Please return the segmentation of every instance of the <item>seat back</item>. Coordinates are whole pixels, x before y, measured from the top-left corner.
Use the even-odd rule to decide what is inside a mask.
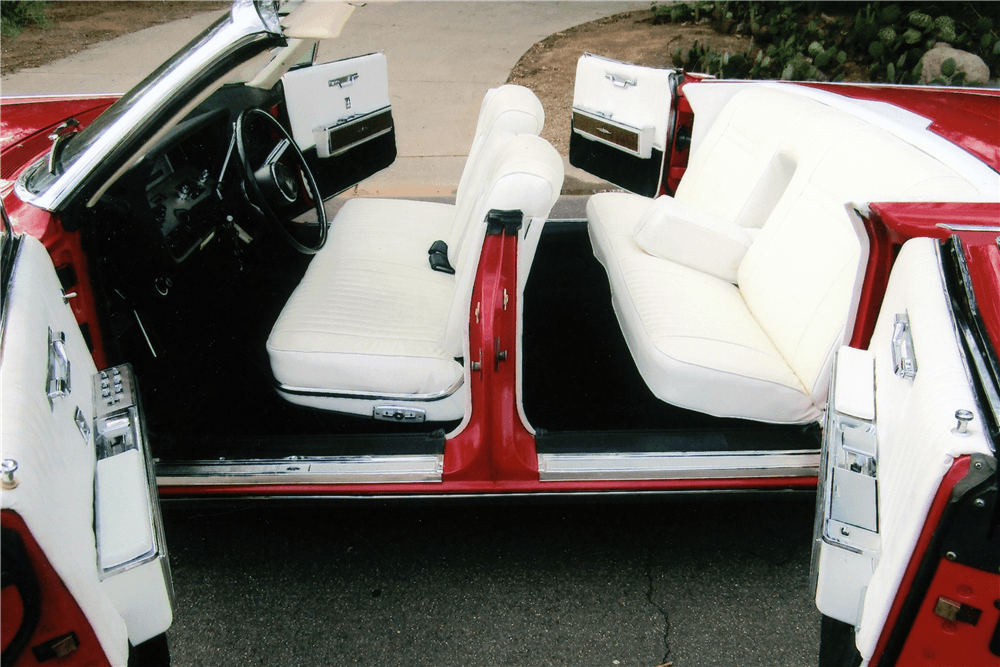
[[[485,220],[490,210],[521,210],[525,217],[525,224],[533,220],[545,222],[560,193],[564,175],[564,164],[558,152],[544,139],[530,134],[511,137],[498,137],[500,141],[487,164],[484,174],[484,186],[468,204],[457,212],[452,234],[448,241],[451,261],[456,271],[455,295],[449,316],[445,345],[455,357],[464,355],[464,341],[467,337],[469,312],[472,292],[486,230]],[[536,246],[531,245],[527,252],[532,252]]]
[[[981,197],[973,185],[936,159],[881,129],[838,110],[826,107],[788,125],[776,151],[794,165],[794,173],[738,269],[738,286],[749,309],[818,406],[824,406],[834,354],[852,335],[868,254],[868,237],[854,211],[854,202],[975,200]]]
[[[794,168],[778,150],[791,125],[825,109],[824,105],[800,95],[774,89],[748,88],[734,95],[725,105],[717,118],[708,120],[711,124],[696,149],[675,194],[677,200],[745,227],[758,228],[762,226],[791,179]],[[696,116],[694,131],[698,131],[699,115]]]
[[[489,169],[489,153],[495,149],[499,136],[509,137],[524,134],[539,135],[544,125],[544,111],[541,103],[532,91],[522,86],[508,84],[488,90],[482,103],[472,144],[456,193],[456,206],[461,207],[470,197],[474,201],[477,193],[483,184],[484,173]]]

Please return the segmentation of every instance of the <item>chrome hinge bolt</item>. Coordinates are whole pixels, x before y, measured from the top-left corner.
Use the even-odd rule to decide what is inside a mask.
[[[971,411],[963,409],[955,411],[955,417],[958,421],[957,426],[950,431],[954,434],[961,436],[967,436],[971,434],[968,428],[968,424],[975,418]]]
[[[18,486],[19,482],[15,477],[15,473],[18,468],[18,462],[12,459],[4,459],[0,464],[0,481],[4,490],[9,490]]]

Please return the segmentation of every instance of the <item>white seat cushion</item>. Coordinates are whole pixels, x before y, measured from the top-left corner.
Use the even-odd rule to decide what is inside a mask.
[[[667,196],[662,196],[653,203],[642,216],[635,237],[637,244],[651,255],[670,260],[733,283],[737,282],[737,272],[741,262],[752,242],[751,234],[745,228]]]
[[[302,281],[287,303],[266,344],[275,377],[281,384],[302,388],[325,388],[331,378],[341,378],[341,390],[423,394],[445,391],[461,378],[462,367],[442,345],[455,280],[453,276],[430,270],[426,248],[450,229],[455,208],[451,205],[407,200],[353,199],[342,208],[331,227],[327,245],[314,256]]]
[[[438,239],[447,239],[452,229],[456,208],[451,204],[400,199],[356,198],[348,201],[339,211],[330,228],[327,244],[318,255],[349,255],[355,258],[370,257],[381,259],[391,256],[396,262],[405,260],[413,266],[429,266],[427,256],[430,245]]]
[[[288,301],[267,342],[273,372],[279,383],[299,388],[335,388],[339,390],[415,394],[430,394],[446,390],[460,380],[464,369],[444,347],[445,331],[454,291],[454,276],[430,270],[425,257],[423,267],[389,257],[379,262],[370,257],[353,260],[332,253],[326,256],[317,254],[298,288]]]
[[[273,327],[266,345],[275,377],[288,400],[316,407],[370,415],[375,401],[381,398],[410,401],[406,405],[427,409],[427,419],[444,420],[461,418],[466,403],[455,391],[466,373],[460,360],[467,345],[471,297],[489,210],[520,210],[527,218],[544,221],[559,194],[563,175],[563,162],[552,146],[538,136],[524,135],[500,141],[490,155],[482,189],[474,193],[467,215],[454,206],[412,201],[354,200],[345,205],[333,223],[327,245],[314,256],[307,271]],[[454,275],[431,269],[427,250],[433,241],[445,238],[455,241],[449,253],[455,269]]]

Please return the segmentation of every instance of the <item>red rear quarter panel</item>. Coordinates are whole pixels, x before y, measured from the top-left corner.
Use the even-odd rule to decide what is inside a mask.
[[[104,367],[106,361],[86,256],[82,249],[79,231],[71,233],[65,230],[58,216],[21,201],[14,192],[14,181],[23,170],[48,151],[51,146],[48,136],[53,129],[68,118],[75,118],[85,127],[117,100],[118,96],[48,96],[0,100],[0,197],[10,217],[14,230],[37,238],[45,244],[57,268],[71,267],[77,282],[65,286],[67,292],[75,292],[79,295],[69,302],[92,348],[97,366]]]
[[[912,86],[876,86],[852,84],[824,84],[804,82],[799,84],[821,89],[850,98],[886,102],[931,120],[929,127],[931,131],[959,146],[987,164],[995,171],[1000,171],[1000,90],[990,89],[964,89]]]
[[[0,178],[11,180],[52,145],[47,136],[58,124],[73,116],[83,125],[87,125],[95,118],[117,100],[117,96],[83,97],[72,96],[68,97],[37,97],[11,98],[0,101]]]

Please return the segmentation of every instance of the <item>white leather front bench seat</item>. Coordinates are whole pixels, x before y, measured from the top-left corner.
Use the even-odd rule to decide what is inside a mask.
[[[339,229],[340,215],[335,219],[327,245],[313,257],[306,274],[286,304],[266,343],[280,394],[293,403],[370,416],[375,408],[388,404],[423,409],[428,421],[458,420],[465,414],[467,394],[458,390],[464,379],[471,297],[486,230],[485,220],[490,210],[520,210],[525,216],[525,226],[544,223],[561,190],[564,163],[553,147],[540,137],[529,134],[502,138],[487,148],[476,167],[483,186],[465,191],[451,224],[431,230],[425,238],[392,233],[393,226],[408,228],[412,223],[434,225],[435,213],[401,222],[385,218],[381,214],[422,212],[424,207],[395,206],[396,202],[354,210],[352,224]],[[437,239],[446,240],[454,275],[433,270],[428,261],[428,244]]]
[[[834,352],[851,337],[868,251],[867,236],[852,211],[854,202],[889,201],[981,201],[984,197],[973,184],[934,158],[884,130],[820,102],[767,86],[752,87],[733,96],[700,143],[674,198],[651,199],[624,193],[597,194],[588,201],[587,213],[594,254],[608,272],[615,312],[640,373],[656,397],[672,404],[713,415],[780,423],[806,423],[821,419]]]
[[[349,200],[338,213],[330,230],[329,245],[350,245],[359,251],[382,252],[387,244],[409,247],[420,247],[424,253],[433,242],[440,239],[448,242],[458,219],[464,224],[468,221],[469,208],[475,205],[477,196],[485,185],[492,158],[501,143],[516,135],[540,135],[544,125],[544,111],[541,103],[531,90],[522,86],[507,84],[488,91],[482,103],[472,144],[456,193],[455,204],[398,199],[356,198]]]

